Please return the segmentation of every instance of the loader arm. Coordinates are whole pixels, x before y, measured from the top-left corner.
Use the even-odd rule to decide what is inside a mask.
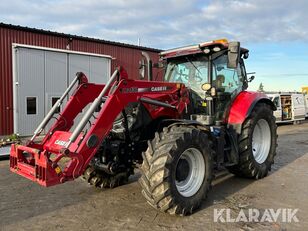
[[[125,71],[123,68],[118,68],[106,85],[101,85],[90,83],[86,81],[81,82],[78,86],[63,110],[59,115],[56,121],[47,133],[42,142],[35,142],[33,138],[27,145],[12,145],[10,159],[10,170],[44,186],[50,186],[62,183],[77,178],[82,174],[97,151],[104,138],[108,135],[113,125],[114,120],[125,108],[129,103],[136,102],[141,102],[150,111],[152,117],[164,114],[172,118],[179,118],[189,102],[188,95],[185,90],[185,86],[181,84],[160,82],[154,82],[129,80]],[[72,132],[74,121],[79,113],[91,103],[83,117]],[[93,112],[98,110],[98,115]],[[61,164],[65,159],[65,165]],[[91,126],[86,127],[87,123]]]

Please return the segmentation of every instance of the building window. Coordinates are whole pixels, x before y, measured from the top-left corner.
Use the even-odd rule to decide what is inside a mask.
[[[36,112],[37,110],[36,97],[27,97],[26,100],[27,111],[27,115],[30,115],[38,113]]]
[[[53,107],[56,102],[61,98],[59,97],[52,97],[52,102],[51,107]],[[60,113],[60,107],[58,107],[55,112],[56,113]]]

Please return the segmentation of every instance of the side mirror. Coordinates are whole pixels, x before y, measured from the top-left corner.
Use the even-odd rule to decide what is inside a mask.
[[[228,60],[227,67],[230,68],[236,69],[238,66],[240,55],[240,42],[229,42],[228,51]]]
[[[251,76],[248,80],[248,82],[252,82],[254,80],[255,76]]]
[[[247,52],[243,54],[243,58],[246,59],[249,57],[249,52]]]

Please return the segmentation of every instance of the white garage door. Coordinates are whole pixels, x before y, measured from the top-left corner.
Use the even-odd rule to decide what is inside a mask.
[[[105,83],[110,76],[111,60],[110,56],[72,52],[64,50],[53,50],[46,48],[23,46],[25,45],[14,45],[13,53],[13,72],[14,79],[13,83],[14,95],[14,132],[22,136],[32,135],[37,126],[41,122],[52,106],[60,97],[75,76],[76,72],[83,71],[91,82],[100,83]]]

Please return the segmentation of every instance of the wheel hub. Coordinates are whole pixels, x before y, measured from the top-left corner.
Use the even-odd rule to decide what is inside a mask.
[[[184,151],[181,155],[176,167],[176,180],[175,184],[178,191],[182,196],[186,197],[190,197],[196,194],[200,188],[204,180],[205,176],[205,165],[204,158],[202,154],[198,149],[194,148],[189,148]]]
[[[261,164],[265,162],[269,154],[270,149],[271,145],[271,131],[269,125],[267,121],[263,119],[260,119],[255,126],[253,131],[252,140],[252,149],[253,155],[257,163]]]
[[[190,169],[188,161],[185,159],[180,159],[178,165],[177,164],[176,175],[176,180],[180,182],[184,180],[188,177]]]

